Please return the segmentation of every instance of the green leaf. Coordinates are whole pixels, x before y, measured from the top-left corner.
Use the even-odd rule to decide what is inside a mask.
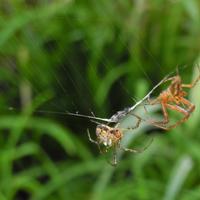
[[[29,117],[31,118],[27,119],[25,125],[24,123],[25,128],[30,128],[34,130],[38,130],[44,134],[45,134],[52,137],[53,138],[64,148],[67,153],[74,154],[76,151],[76,147],[73,142],[73,140],[71,136],[72,133],[69,130],[65,129],[61,126],[50,120],[42,118],[37,117]],[[20,126],[21,122],[24,122],[24,117],[22,116],[16,116],[12,115],[14,116],[6,116],[0,117],[0,129],[15,129]],[[15,134],[14,131],[13,134]]]
[[[101,81],[101,82],[98,89],[97,90],[95,96],[95,101],[98,106],[102,106],[102,105],[105,101],[110,90],[112,86],[115,82],[116,81],[129,72],[128,68],[121,66],[120,67],[112,68],[105,76]]]
[[[193,162],[190,156],[186,155],[183,155],[177,162],[172,170],[170,178],[167,186],[163,200],[172,200],[177,199],[177,197],[182,188],[185,181],[191,171],[193,167]]]

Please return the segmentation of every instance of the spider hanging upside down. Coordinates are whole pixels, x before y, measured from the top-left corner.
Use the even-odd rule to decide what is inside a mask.
[[[102,151],[100,145],[103,145],[105,148],[106,153],[109,150],[107,149],[113,148],[113,162],[110,164],[115,165],[117,164],[117,149],[122,149],[120,150],[128,151],[134,153],[140,153],[147,149],[151,143],[152,141],[146,146],[142,149],[131,149],[121,146],[121,141],[124,135],[124,132],[130,130],[132,130],[138,128],[140,123],[141,123],[141,118],[135,115],[134,116],[138,118],[138,120],[135,126],[136,127],[124,128],[118,128],[119,122],[115,127],[111,127],[107,125],[103,124],[98,124],[96,128],[96,132],[97,140],[93,140],[90,135],[89,130],[87,130],[88,136],[90,141],[98,146],[99,149],[102,154]]]
[[[197,83],[200,79],[200,75],[190,84],[183,84],[181,78],[179,74],[177,74],[177,75],[170,78],[166,79],[166,81],[171,81],[171,83],[167,89],[160,93],[160,94],[156,99],[152,100],[148,99],[150,105],[161,104],[164,118],[162,121],[150,121],[152,124],[163,129],[168,130],[174,128],[180,124],[184,122],[189,118],[191,113],[195,110],[195,105],[193,104],[185,98],[187,96],[187,92],[184,91],[183,88],[193,88]],[[167,108],[178,112],[183,114],[185,116],[182,118],[174,124],[167,126],[169,122],[169,118],[167,110]]]

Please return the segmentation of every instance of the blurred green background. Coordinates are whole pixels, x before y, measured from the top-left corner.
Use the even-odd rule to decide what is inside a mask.
[[[125,145],[131,147],[140,147],[144,145],[149,135],[155,135],[154,143],[142,154],[125,153],[121,157],[117,167],[110,166],[106,161],[106,155],[100,155],[96,146],[88,141],[86,129],[89,128],[92,136],[95,137],[95,124],[86,119],[64,115],[65,111],[78,112],[89,115],[94,112],[96,116],[108,118],[117,111],[132,105],[146,94],[157,83],[166,75],[172,71],[176,71],[177,65],[184,82],[189,83],[199,75],[194,66],[199,63],[200,49],[200,0],[100,0],[96,1],[88,0],[81,1],[69,0],[0,0],[0,7],[0,154],[0,200],[23,199],[45,200],[84,199],[99,200],[103,199],[152,200],[200,200],[200,148],[199,121],[200,83],[193,89],[189,91],[190,100],[196,105],[196,110],[187,122],[166,133],[162,131],[143,125],[130,135]],[[159,113],[149,109],[149,117],[158,117]],[[177,120],[176,113],[170,111],[170,119]],[[152,96],[156,95],[166,86],[162,85]],[[128,125],[132,125],[133,121],[129,120]],[[138,109],[139,114],[145,111]]]

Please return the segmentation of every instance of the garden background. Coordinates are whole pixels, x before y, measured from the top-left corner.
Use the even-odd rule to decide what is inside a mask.
[[[0,7],[0,155],[0,200],[23,199],[47,200],[82,199],[99,200],[103,199],[168,200],[200,200],[200,136],[199,132],[200,102],[200,84],[188,91],[190,101],[196,105],[196,109],[187,122],[166,133],[149,125],[141,126],[129,137],[127,145],[133,148],[139,148],[145,145],[151,135],[155,136],[151,146],[144,152],[140,154],[125,153],[120,157],[117,167],[110,166],[106,160],[107,155],[101,155],[95,145],[89,142],[86,129],[90,129],[91,136],[95,137],[95,125],[90,120],[66,115],[66,111],[88,115],[94,114],[99,117],[108,118],[118,111],[133,105],[152,89],[163,77],[172,72],[176,73],[177,67],[184,83],[189,83],[198,76],[197,66],[200,58],[200,2],[196,0],[83,0],[15,0],[0,0]],[[146,114],[150,117],[160,117],[160,113],[150,108]],[[151,97],[158,95],[167,86],[163,84]],[[170,120],[178,120],[177,112],[170,112]],[[147,112],[140,107],[138,113]]]

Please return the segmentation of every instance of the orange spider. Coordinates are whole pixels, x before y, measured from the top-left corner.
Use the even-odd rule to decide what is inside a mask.
[[[164,118],[162,121],[150,121],[152,124],[156,126],[164,129],[167,130],[174,128],[180,124],[184,122],[189,118],[191,113],[195,110],[195,105],[193,104],[185,98],[187,96],[187,92],[184,91],[183,88],[193,88],[197,83],[200,79],[200,75],[190,84],[182,84],[182,80],[179,74],[177,72],[177,75],[170,78],[166,79],[166,81],[171,81],[171,83],[167,89],[160,93],[160,95],[154,100],[148,100],[150,105],[161,104]],[[167,108],[178,112],[183,114],[185,116],[182,118],[174,124],[167,126],[169,122],[169,116],[167,110]]]

